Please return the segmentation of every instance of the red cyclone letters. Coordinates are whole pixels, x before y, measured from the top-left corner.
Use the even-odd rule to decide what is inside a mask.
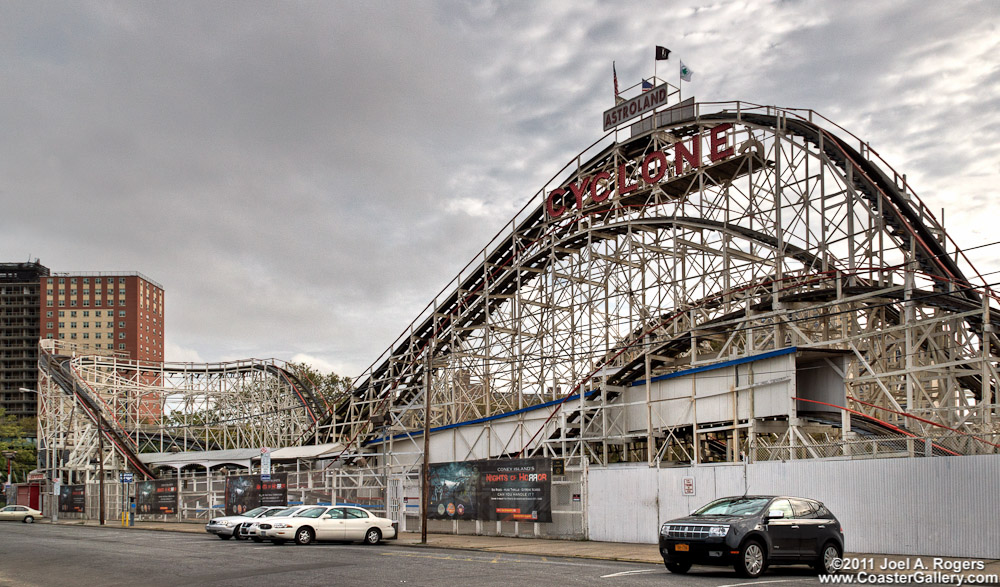
[[[670,177],[682,175],[702,166],[702,142],[707,138],[708,145],[706,156],[713,163],[734,156],[735,148],[729,145],[727,132],[733,125],[725,122],[693,137],[688,141],[677,142],[673,146],[673,162],[668,157],[668,153],[659,150],[651,152],[638,163],[640,179],[631,184],[627,172],[627,165],[623,163],[617,166],[615,174],[605,171],[581,178],[565,186],[551,191],[545,198],[545,207],[548,217],[553,219],[561,217],[572,207],[581,211],[586,203],[597,204],[604,202],[614,195],[623,196],[639,189],[644,185],[653,185]]]

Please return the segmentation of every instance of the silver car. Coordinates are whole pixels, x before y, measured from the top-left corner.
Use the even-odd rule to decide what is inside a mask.
[[[282,516],[291,516],[309,507],[305,505],[297,505],[271,512],[245,523],[241,524],[239,528],[238,539],[250,539],[258,543],[262,542],[266,539],[261,536],[259,529],[259,524],[267,518]]]
[[[242,538],[239,531],[242,526],[255,519],[282,511],[286,509],[285,507],[275,506],[262,506],[248,511],[243,514],[236,516],[228,516],[211,519],[205,527],[207,532],[213,534],[217,535],[220,539],[227,540],[235,536],[238,540]]]

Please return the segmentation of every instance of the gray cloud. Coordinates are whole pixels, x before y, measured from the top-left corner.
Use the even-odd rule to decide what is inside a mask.
[[[166,287],[168,358],[214,361],[246,357],[308,357],[353,376],[379,355],[429,301],[553,174],[601,135],[600,113],[612,103],[611,60],[615,60],[622,89],[653,75],[652,46],[664,44],[674,50],[670,62],[656,64],[658,77],[677,83],[677,58],[696,71],[684,93],[706,101],[741,100],[815,109],[866,140],[910,180],[932,209],[948,208],[949,226],[969,247],[994,240],[981,221],[997,204],[1000,128],[993,119],[1000,90],[995,3],[951,3],[948,10],[917,3],[742,2],[687,3],[514,2],[335,2],[8,3],[0,6],[0,61],[6,90],[0,93],[0,199],[0,252],[5,261],[38,257],[55,271],[139,270]]]

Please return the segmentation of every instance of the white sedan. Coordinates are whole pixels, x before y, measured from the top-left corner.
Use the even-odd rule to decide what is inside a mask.
[[[0,520],[5,521],[20,521],[24,523],[33,523],[35,519],[43,517],[42,512],[22,505],[10,505],[0,509]]]
[[[392,520],[376,516],[364,508],[349,506],[315,506],[301,511],[293,516],[261,520],[258,526],[260,535],[276,544],[294,540],[296,544],[305,545],[317,541],[362,541],[368,544],[377,544],[383,539],[396,539],[396,528]]]

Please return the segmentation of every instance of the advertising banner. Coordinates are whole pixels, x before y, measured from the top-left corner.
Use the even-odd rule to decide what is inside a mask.
[[[85,510],[85,485],[61,485],[58,500],[58,511],[61,513],[83,513]]]
[[[136,514],[176,514],[178,506],[177,479],[159,479],[157,480],[143,481],[136,483]]]
[[[518,459],[514,460],[484,461],[480,463],[480,509],[483,520],[545,522],[552,522],[551,511],[551,461],[547,459]]]
[[[254,508],[261,506],[285,506],[287,502],[287,473],[270,474],[270,479],[266,481],[262,480],[260,475],[234,476],[227,477],[225,507],[226,515],[239,515]]]
[[[477,510],[479,474],[477,462],[452,462],[452,463],[429,464],[430,498],[428,506],[428,517],[434,519],[448,519],[471,520],[479,519]]]
[[[449,519],[499,521],[551,522],[551,461],[547,459],[511,459],[486,461],[431,464],[429,477],[430,493],[428,517],[432,519]]]

